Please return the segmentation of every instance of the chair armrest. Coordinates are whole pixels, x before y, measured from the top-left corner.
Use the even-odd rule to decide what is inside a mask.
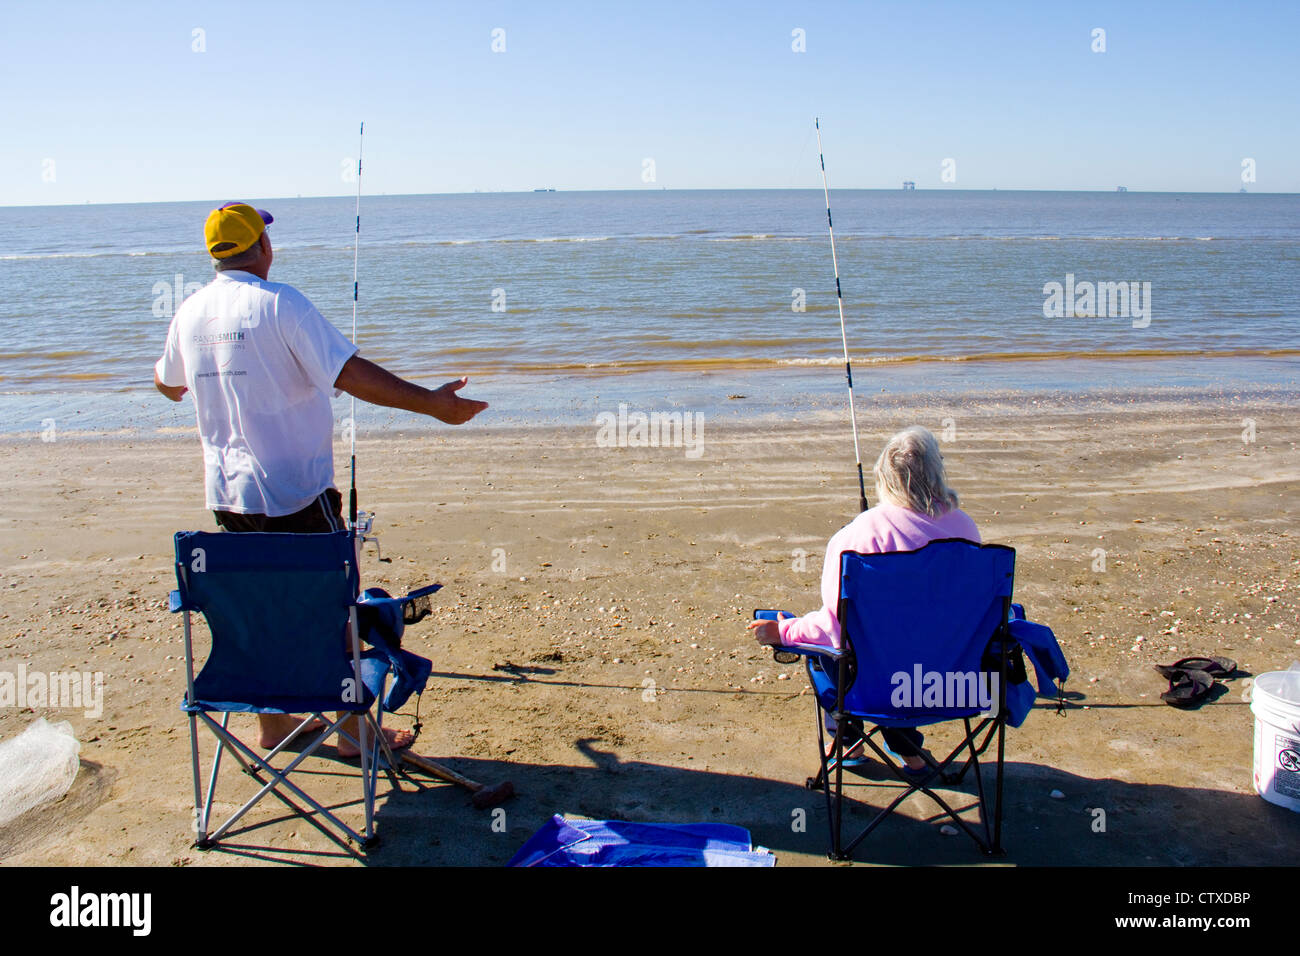
[[[770,645],[774,651],[784,651],[804,656],[814,656],[823,657],[836,661],[845,656],[845,652],[829,646],[808,644],[784,644],[780,645]]]
[[[168,596],[168,609],[170,613],[177,613],[185,609],[179,590],[171,590]]]

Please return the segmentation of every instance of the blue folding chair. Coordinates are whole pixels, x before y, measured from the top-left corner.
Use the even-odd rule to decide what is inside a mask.
[[[396,647],[389,628],[373,626],[384,615],[359,603],[356,542],[348,531],[325,534],[227,533],[183,532],[175,534],[177,590],[170,593],[170,610],[183,613],[187,687],[182,709],[189,716],[194,784],[196,847],[209,849],[263,797],[272,792],[300,815],[309,815],[280,790],[288,791],[353,841],[365,847],[374,847],[374,804],[379,771],[401,772],[382,732],[382,715],[400,708],[410,693],[421,693],[430,674],[431,662]],[[334,732],[350,740],[360,753],[365,823],[363,833],[347,825],[288,778]],[[308,714],[291,737],[262,756],[228,730],[230,714]],[[213,831],[210,818],[223,754],[228,752],[262,788]],[[202,612],[211,634],[211,649],[200,673],[195,675],[191,614]],[[205,793],[201,781],[197,722],[201,721],[219,741]],[[282,770],[270,763],[294,740],[312,737]],[[342,728],[345,721],[359,715],[359,740]],[[303,734],[315,719],[327,725],[316,734]],[[362,638],[370,639],[376,646],[362,651]],[[359,625],[358,607],[368,612]]]
[[[915,551],[877,554],[842,553],[838,614],[842,637],[841,650],[817,645],[782,645],[774,650],[805,657],[817,707],[820,769],[806,786],[825,791],[831,834],[831,859],[844,859],[911,794],[925,792],[985,853],[1000,854],[1007,678],[1023,680],[1023,661],[1008,631],[1015,559],[1015,549],[997,545],[978,545],[961,539],[942,539]],[[846,846],[842,841],[843,768],[868,746],[906,787],[887,807],[877,812],[862,832]],[[922,752],[928,768],[916,775],[905,771],[876,740],[885,728],[913,728],[953,720],[963,721],[966,735],[943,761]],[[939,782],[958,784],[972,768],[978,794],[979,832],[963,819],[932,787]],[[997,748],[995,783],[991,812],[979,761],[996,736]],[[827,747],[828,715],[834,725],[833,739]]]

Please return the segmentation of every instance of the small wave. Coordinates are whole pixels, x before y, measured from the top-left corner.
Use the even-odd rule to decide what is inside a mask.
[[[16,254],[0,255],[0,260],[12,261],[17,260],[33,260],[75,258],[93,258],[102,256],[115,255],[113,253],[77,252],[66,252],[62,253]]]
[[[126,250],[104,251],[79,251],[44,253],[0,254],[0,260],[10,261],[23,260],[71,259],[94,258],[173,256],[188,254],[201,254],[201,250],[190,248],[163,250]]]
[[[520,240],[518,241],[544,243],[559,243],[572,242],[576,243],[609,241],[612,238],[608,236],[593,236],[591,237],[550,237]]]
[[[1280,358],[1300,355],[1300,349],[1233,349],[1211,350],[1133,349],[1104,351],[1060,350],[1015,352],[990,352],[946,355],[938,354],[924,354],[851,357],[852,362],[867,365],[885,365],[925,363],[1008,362],[1091,360],[1260,357]],[[777,365],[802,366],[843,365],[843,354],[830,357],[775,359]]]
[[[780,235],[770,234],[750,234],[711,238],[705,241],[716,242],[800,242],[817,241],[824,237],[818,236]]]
[[[964,235],[953,234],[944,236],[907,235],[886,235],[844,234],[837,232],[836,240],[848,242],[1056,242],[1060,241],[1083,242],[1177,242],[1234,240],[1247,241],[1297,242],[1289,237],[1205,236],[1105,236],[1071,235]]]
[[[397,244],[405,246],[423,247],[428,246],[458,246],[488,244],[570,243],[601,242],[610,240],[617,237],[605,236],[556,236],[552,237],[508,237],[453,239],[410,239],[393,242],[371,242],[372,247]]]

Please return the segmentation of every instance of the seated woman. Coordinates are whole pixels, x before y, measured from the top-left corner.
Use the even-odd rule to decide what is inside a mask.
[[[948,485],[937,440],[929,430],[916,425],[891,436],[873,469],[878,503],[833,535],[828,544],[821,582],[822,609],[800,617],[784,617],[779,621],[755,621],[749,625],[760,644],[775,646],[786,644],[816,644],[840,648],[841,630],[837,615],[841,552],[877,553],[916,550],[937,539],[956,538],[982,543],[974,521],[958,507],[958,496]],[[886,728],[881,731],[887,745],[902,758],[908,770],[921,771],[927,767],[921,755],[922,734],[911,728]]]

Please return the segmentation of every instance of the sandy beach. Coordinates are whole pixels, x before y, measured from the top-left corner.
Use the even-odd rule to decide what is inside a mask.
[[[550,815],[741,824],[785,866],[827,864],[823,798],[802,785],[816,765],[813,709],[801,665],[776,665],[744,630],[755,606],[813,610],[825,542],[856,510],[848,424],[706,424],[699,458],[675,448],[599,448],[594,427],[459,431],[437,425],[421,436],[364,436],[359,447],[361,506],[377,513],[384,563],[369,548],[362,581],[397,592],[441,581],[433,616],[407,630],[406,646],[433,659],[434,676],[419,708],[424,727],[415,749],[481,781],[513,780],[518,793],[503,816],[473,809],[465,790],[424,778],[379,802],[380,849],[363,857],[267,800],[217,852],[192,849],[188,730],[178,707],[185,681],[180,618],[167,613],[174,530],[214,528],[203,501],[198,438],[3,441],[0,464],[8,478],[0,544],[0,670],[103,672],[103,715],[93,718],[76,709],[0,709],[0,738],[11,738],[37,716],[70,721],[82,743],[82,767],[68,796],[0,828],[0,859],[6,865],[244,865],[248,863],[502,865]],[[1056,633],[1073,669],[1063,717],[1048,700],[1007,738],[1006,864],[1199,865],[1291,864],[1300,841],[1300,815],[1266,803],[1253,792],[1249,677],[1300,660],[1300,431],[1291,402],[1246,396],[1221,402],[990,400],[861,413],[863,456],[870,461],[893,429],[919,422],[941,435],[950,478],[986,538],[1018,549],[1016,599]],[[943,834],[931,803],[915,797],[856,853],[859,863],[979,863],[983,858],[966,838]],[[1150,667],[1196,653],[1237,659],[1242,673],[1200,710],[1178,711],[1159,700],[1167,685]],[[355,762],[311,758],[311,779],[347,821],[361,820]],[[880,807],[892,785],[868,775],[854,794]],[[219,810],[252,794],[246,781],[229,776]],[[338,483],[346,484],[346,452],[338,448]],[[410,726],[411,704],[394,721]]]

